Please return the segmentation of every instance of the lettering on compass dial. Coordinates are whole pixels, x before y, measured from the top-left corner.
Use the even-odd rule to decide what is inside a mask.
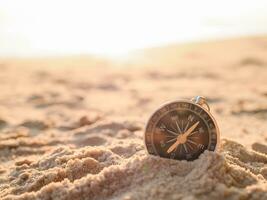
[[[217,143],[216,125],[212,117],[202,108],[198,105],[188,102],[176,102],[169,104],[155,112],[149,121],[147,125],[145,136],[145,140],[148,151],[153,154],[158,155],[162,157],[170,158],[182,160],[193,160],[199,157],[200,154],[207,150],[214,151]]]

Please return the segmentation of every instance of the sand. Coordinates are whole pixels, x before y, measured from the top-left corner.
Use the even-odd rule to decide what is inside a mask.
[[[168,46],[136,51],[126,59],[115,60],[85,56],[33,59],[1,59],[0,66],[0,199],[126,199],[181,199],[185,200],[218,199],[267,199],[267,70],[267,37],[254,37],[202,43]],[[191,162],[166,159],[148,155],[145,150],[143,140],[144,125],[152,112],[164,102],[178,98],[189,99],[197,94],[208,97],[212,113],[217,120],[221,133],[221,149],[217,152],[205,152],[196,160]]]

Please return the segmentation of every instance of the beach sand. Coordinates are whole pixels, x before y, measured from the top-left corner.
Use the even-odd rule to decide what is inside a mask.
[[[266,200],[267,196],[267,65],[267,37],[253,37],[200,43],[168,46],[136,51],[126,59],[115,60],[84,56],[35,59],[1,59],[0,65],[0,199],[78,199],[119,199],[132,200],[177,199],[189,200],[214,199],[244,199]],[[143,139],[144,126],[151,113],[164,102],[181,98],[190,99],[197,95],[201,95],[207,97],[213,115],[216,119],[221,133],[221,149],[217,152],[205,152],[196,160],[191,162],[166,159],[148,155],[145,149]]]

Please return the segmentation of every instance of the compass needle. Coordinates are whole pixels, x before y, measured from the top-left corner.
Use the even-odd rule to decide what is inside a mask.
[[[188,153],[188,150],[186,144],[183,144],[183,146],[185,150],[186,153]]]
[[[182,133],[182,132],[177,121],[175,121],[177,128],[180,134]]]
[[[185,127],[184,131],[186,131],[187,130],[189,125],[189,121],[188,121]]]
[[[192,144],[188,143],[187,144],[190,149],[195,149],[190,145]]]
[[[167,149],[167,153],[171,153],[180,143],[179,140],[176,139],[176,142],[170,146],[168,150]]]
[[[171,134],[175,135],[175,136],[179,135],[177,133],[166,128],[166,131],[170,133]]]
[[[199,132],[197,131],[192,132],[189,136],[191,136]]]
[[[176,131],[177,132],[179,131],[174,127],[173,123],[170,124],[171,129]],[[179,134],[177,133],[176,133],[177,135]]]
[[[176,140],[176,138],[175,138],[168,140],[166,143],[172,142]]]
[[[195,142],[189,139],[187,140],[190,144],[191,143],[197,146],[198,144]]]

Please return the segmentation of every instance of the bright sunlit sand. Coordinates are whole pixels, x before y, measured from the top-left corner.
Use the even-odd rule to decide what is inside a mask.
[[[0,29],[0,56],[35,56],[58,55],[83,54],[92,54],[109,56],[114,57],[122,57],[132,50],[147,47],[151,47],[165,44],[214,39],[237,36],[257,34],[262,34],[267,32],[266,1],[225,1],[221,2],[209,0],[199,1],[140,1],[106,1],[102,0],[98,1],[54,1],[50,0],[44,1],[28,0],[24,1],[16,0],[5,0],[0,2],[0,20],[1,24]]]

